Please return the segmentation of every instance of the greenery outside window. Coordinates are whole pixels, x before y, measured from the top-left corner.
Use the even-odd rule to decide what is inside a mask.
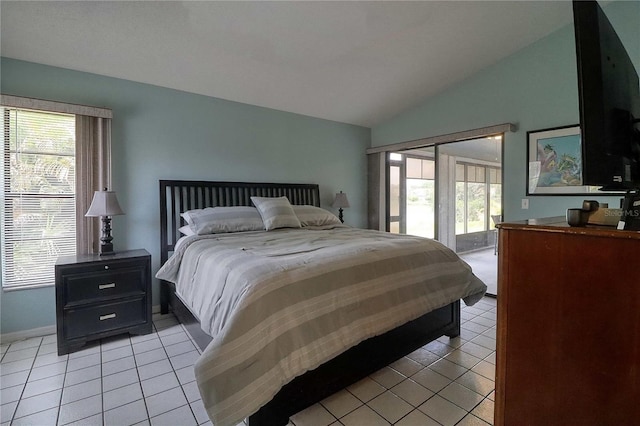
[[[501,215],[501,176],[499,168],[483,165],[458,162],[456,166],[456,235],[487,231],[493,228],[493,224],[490,219],[490,215]]]
[[[54,285],[54,265],[59,255],[96,253],[100,232],[98,221],[84,216],[91,202],[94,192],[106,187],[111,188],[111,129],[112,113],[111,109],[0,94],[0,109],[2,113],[3,146],[2,188],[0,195],[0,250],[2,291]]]
[[[406,166],[407,216],[406,234],[417,235],[429,238],[435,238],[435,226],[434,226],[436,202],[435,195],[435,160],[430,159],[406,156]]]
[[[53,268],[58,255],[72,255],[76,253],[75,174],[75,134],[76,124],[74,115],[3,107],[3,179],[1,227],[2,231],[2,285],[4,289],[52,285],[54,278]]]

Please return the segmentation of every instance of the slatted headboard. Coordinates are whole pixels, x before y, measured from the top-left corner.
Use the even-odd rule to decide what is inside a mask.
[[[233,206],[252,206],[250,196],[273,197],[287,196],[291,204],[320,206],[319,186],[314,184],[257,183],[173,180],[160,180],[161,250],[161,264],[165,263],[176,242],[180,236],[179,228],[186,224],[179,214],[191,209],[200,209],[208,207]]]

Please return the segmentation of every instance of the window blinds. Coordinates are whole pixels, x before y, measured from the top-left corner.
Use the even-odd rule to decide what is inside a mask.
[[[6,289],[51,285],[54,281],[54,265],[58,256],[76,254],[76,159],[76,130],[75,115],[10,108],[4,107],[3,111],[3,179],[1,227],[2,231],[2,287]]]

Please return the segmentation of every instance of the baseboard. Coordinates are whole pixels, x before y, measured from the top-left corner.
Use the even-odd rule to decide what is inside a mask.
[[[42,327],[26,330],[23,330],[9,333],[1,334],[0,337],[0,341],[2,344],[6,344],[10,343],[35,337],[39,337],[54,334],[57,332],[56,325],[52,325],[48,326]],[[160,305],[152,305],[152,314],[160,313]]]
[[[4,334],[0,335],[0,341],[2,344],[6,344],[35,337],[39,337],[54,334],[56,333],[56,326],[54,325],[25,330],[23,330]]]

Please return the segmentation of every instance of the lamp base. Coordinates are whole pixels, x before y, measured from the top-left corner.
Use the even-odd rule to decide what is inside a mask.
[[[102,219],[103,224],[101,241],[99,248],[99,256],[105,256],[114,255],[112,240],[111,231],[111,218],[105,215]]]
[[[339,211],[339,215],[338,217],[341,223],[344,223],[343,214],[343,210],[344,209],[340,208],[337,210]]]
[[[117,254],[113,251],[113,244],[109,243],[107,244],[101,244],[99,247],[99,255],[102,256],[106,256],[113,255]]]

